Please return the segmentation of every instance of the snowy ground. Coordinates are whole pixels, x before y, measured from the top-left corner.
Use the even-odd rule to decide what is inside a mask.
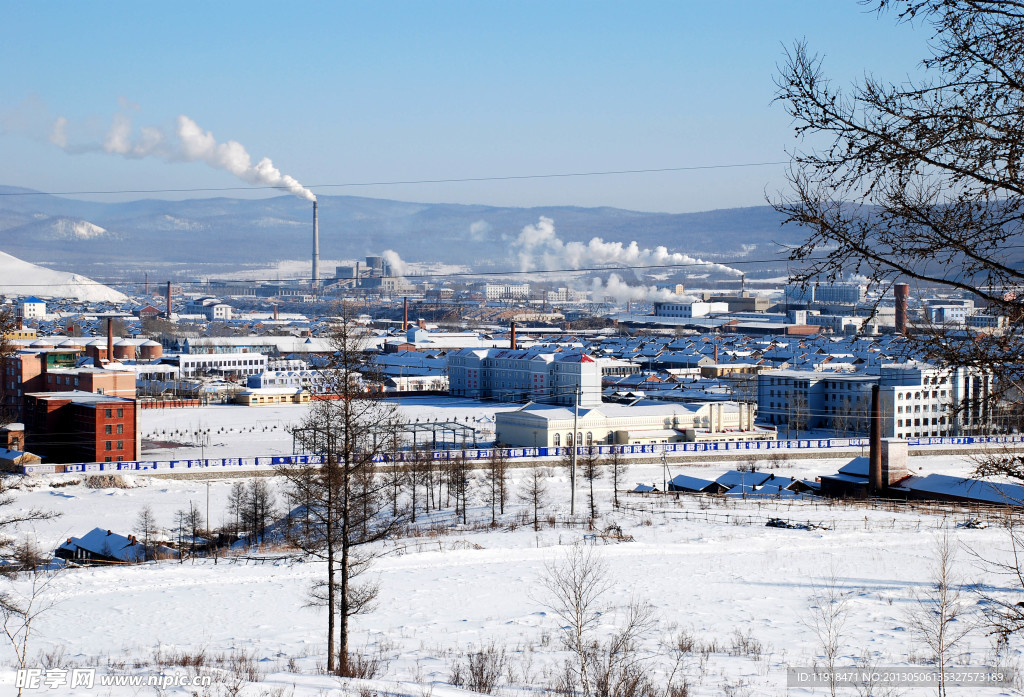
[[[906,664],[928,654],[907,626],[918,595],[927,589],[937,536],[947,530],[962,545],[956,570],[965,580],[1012,593],[1007,581],[980,567],[966,550],[999,557],[1007,545],[1006,530],[956,528],[961,516],[915,511],[897,512],[805,502],[641,498],[623,495],[628,511],[612,511],[610,481],[597,480],[598,530],[617,522],[634,541],[594,545],[613,582],[601,628],[607,635],[631,598],[651,602],[658,623],[643,640],[652,674],[662,677],[669,661],[662,643],[684,629],[708,649],[688,654],[682,666],[693,695],[774,695],[824,694],[786,686],[786,666],[810,666],[822,653],[809,627],[811,597],[833,572],[851,607],[839,662],[849,666],[866,654],[879,665]],[[245,654],[256,660],[258,684],[244,684],[242,694],[309,695],[359,693],[360,685],[317,674],[324,664],[324,613],[307,605],[307,588],[323,571],[322,565],[308,561],[224,559],[181,564],[166,562],[127,567],[70,570],[56,576],[48,592],[57,605],[38,619],[31,655],[48,654],[57,665],[100,668],[103,673],[153,673],[161,655],[205,653],[209,657]],[[491,512],[478,499],[466,527],[454,524],[450,512],[420,523],[424,532],[435,525],[446,532],[393,541],[372,570],[382,589],[378,610],[355,620],[354,647],[386,657],[387,665],[378,681],[361,685],[385,693],[417,696],[465,694],[449,686],[453,663],[492,643],[510,654],[499,694],[533,694],[553,682],[562,659],[557,622],[546,607],[541,582],[548,566],[563,557],[567,545],[584,539],[587,530],[546,526],[539,532],[514,523],[522,505],[513,502],[498,529],[487,528]],[[97,526],[132,533],[138,510],[150,504],[160,524],[169,527],[175,511],[195,505],[221,523],[232,479],[195,481],[135,477],[136,489],[89,489],[82,483],[52,488],[75,478],[65,475],[39,479],[18,494],[15,506],[49,508],[64,515],[26,530],[48,548]],[[995,658],[983,629],[972,632],[959,663],[1012,665],[1021,656],[1016,645],[1006,657]],[[550,481],[552,504],[546,512],[564,520],[569,486],[563,472],[554,471]],[[779,475],[801,476],[835,470],[837,461],[802,460],[785,463]],[[951,456],[912,459],[924,471],[967,472],[971,464]],[[764,527],[772,516],[827,523],[833,530],[792,530]],[[111,687],[82,692],[59,686],[25,693],[136,695],[139,688]],[[662,480],[660,466],[631,466],[624,485]],[[707,467],[673,466],[672,473],[714,477],[731,463]],[[259,410],[264,423],[287,424],[296,410]],[[14,693],[15,672],[0,669],[0,694]],[[229,694],[234,686],[223,681],[198,694]],[[11,647],[0,645],[0,666],[13,665]],[[155,413],[161,419],[189,419],[188,411]],[[1017,694],[1005,689],[971,690],[962,694]],[[192,694],[189,687],[168,687],[164,694]],[[23,593],[30,583],[24,578],[13,585]],[[527,472],[513,469],[514,487]],[[284,442],[277,430],[264,442]],[[581,487],[580,508],[588,502]],[[147,413],[143,427],[154,427]]]
[[[236,457],[292,454],[292,438],[288,429],[301,423],[310,409],[308,405],[286,405],[267,407],[244,407],[233,405],[212,405],[200,408],[178,409],[149,409],[140,411],[140,430],[143,441],[143,459],[154,460]],[[441,397],[409,397],[396,401],[402,416],[408,422],[434,420],[468,423],[478,429],[482,439],[494,440],[493,421],[495,413],[520,408],[517,404],[482,403],[475,400]],[[208,438],[201,435],[209,430]]]

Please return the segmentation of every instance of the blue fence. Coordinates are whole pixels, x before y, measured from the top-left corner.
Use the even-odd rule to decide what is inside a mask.
[[[42,474],[62,471],[67,473],[170,472],[221,470],[243,467],[247,468],[322,464],[322,457],[315,455],[296,455],[241,458],[196,459],[89,463],[24,465],[24,474]],[[579,452],[590,451],[604,455],[616,452],[623,455],[653,455],[683,453],[829,449],[844,449],[868,446],[868,438],[849,438],[845,439],[802,439],[771,441],[727,441],[696,443],[678,443],[635,445],[604,445],[579,448]],[[927,437],[907,439],[909,447],[932,446],[960,446],[1021,443],[1024,436],[1000,436]],[[565,456],[569,449],[565,447],[540,447],[536,448],[507,448],[501,450],[508,459],[527,459]],[[463,458],[471,460],[484,460],[491,457],[493,450],[476,448],[463,450],[441,450],[425,452],[420,455],[435,460]],[[381,455],[374,459],[382,463],[405,462],[412,459],[411,454],[403,452],[395,455]]]

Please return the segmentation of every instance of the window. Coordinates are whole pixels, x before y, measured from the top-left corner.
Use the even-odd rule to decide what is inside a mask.
[[[553,436],[553,445],[557,447],[560,446],[560,434],[556,433]]]
[[[112,442],[110,441],[105,441],[105,447],[104,449],[109,451],[110,450],[112,449]]]
[[[123,424],[118,424],[116,428],[116,432],[119,434],[123,433]]]
[[[112,410],[110,409],[105,409],[105,417],[107,418],[111,418],[112,416]]]
[[[112,460],[113,459],[109,456],[106,456],[104,460],[106,462],[111,462]]]
[[[112,432],[112,428],[110,424],[106,424],[104,428],[104,433],[107,434],[111,434]]]
[[[123,408],[118,408],[117,411],[117,416],[118,418],[122,418],[124,414],[124,412]]]
[[[123,450],[124,448],[123,441],[119,440],[118,442],[117,440],[117,449],[119,450]]]

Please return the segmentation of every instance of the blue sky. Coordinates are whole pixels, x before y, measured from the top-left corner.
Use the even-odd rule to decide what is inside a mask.
[[[720,2],[483,2],[320,2],[33,3],[0,1],[0,184],[63,191],[247,186],[229,173],[198,162],[168,162],[158,157],[126,158],[101,152],[70,154],[47,140],[54,118],[66,117],[78,146],[100,143],[116,114],[129,117],[134,128],[153,125],[170,132],[183,113],[220,141],[237,140],[256,161],[263,157],[319,194],[350,194],[406,200],[526,206],[563,204],[677,212],[762,204],[765,192],[783,187],[782,166],[545,180],[335,188],[319,187],[329,184],[677,167],[783,160],[796,143],[788,117],[773,99],[773,77],[785,46],[802,37],[826,57],[826,71],[844,84],[868,71],[899,81],[914,70],[925,51],[927,32],[921,27],[897,26],[892,15],[878,16],[854,0],[724,0]],[[105,201],[139,197],[94,196]]]

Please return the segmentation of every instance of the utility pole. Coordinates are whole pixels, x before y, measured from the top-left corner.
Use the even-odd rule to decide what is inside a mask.
[[[578,411],[580,395],[580,387],[577,383],[574,394],[574,414],[572,440],[571,465],[571,472],[570,476],[571,486],[570,513],[574,517],[576,508],[576,481],[577,459],[577,452],[578,444],[577,440],[578,418]]]

